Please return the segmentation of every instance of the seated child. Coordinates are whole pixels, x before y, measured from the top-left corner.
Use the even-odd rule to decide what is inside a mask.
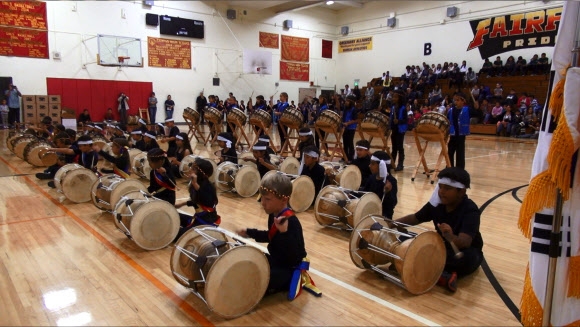
[[[367,180],[365,185],[362,190],[368,192],[373,192],[382,200],[382,216],[392,219],[394,213],[394,209],[397,203],[397,180],[390,174],[391,160],[388,154],[383,151],[375,151],[371,157],[370,169],[372,174]]]
[[[147,190],[151,195],[175,205],[176,197],[176,193],[175,191],[176,187],[175,180],[171,171],[170,165],[165,152],[160,147],[149,151],[147,154],[148,161],[151,168],[150,177],[150,184]]]
[[[145,150],[143,150],[147,152],[150,150],[155,148],[159,148],[159,146],[156,140],[156,132],[152,131],[149,131],[143,134],[144,138],[143,139],[145,143]]]
[[[308,176],[312,179],[315,187],[315,195],[313,203],[324,185],[326,180],[325,177],[325,171],[323,167],[319,164],[318,159],[320,155],[320,152],[316,146],[311,145],[304,148],[302,160],[299,170],[298,174]]]
[[[218,144],[221,148],[219,165],[220,164],[225,161],[229,161],[235,164],[238,164],[238,160],[237,153],[235,149],[236,138],[230,133],[223,132],[218,134],[217,141],[218,139]]]
[[[131,171],[131,165],[130,158],[128,150],[128,141],[123,138],[115,138],[112,143],[112,149],[114,156],[104,151],[96,146],[94,147],[98,150],[98,154],[108,161],[114,164],[113,170],[101,169],[102,173],[113,173],[117,175],[126,179],[129,178]]]
[[[299,142],[298,146],[300,153],[300,157],[302,161],[303,155],[303,151],[305,147],[310,146],[314,146],[315,142],[313,134],[311,129],[307,127],[304,127],[299,130]]]
[[[131,131],[131,137],[132,139],[131,144],[131,148],[135,148],[144,151],[146,146],[144,139],[143,141],[142,131],[138,129]]]
[[[370,157],[370,142],[367,140],[360,140],[356,142],[355,149],[356,151],[355,158],[349,163],[358,167],[361,173],[361,183],[360,187],[363,187],[365,185],[368,178],[371,174],[371,171],[369,166],[371,162]]]

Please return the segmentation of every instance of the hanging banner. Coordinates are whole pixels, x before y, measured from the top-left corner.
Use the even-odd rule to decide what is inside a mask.
[[[278,49],[279,47],[279,34],[269,33],[263,32],[259,32],[259,46],[261,47]]]
[[[283,80],[306,81],[309,81],[309,64],[300,63],[286,62],[280,61],[280,79]]]
[[[332,57],[333,40],[322,40],[322,58],[326,58],[331,59]]]
[[[148,66],[153,67],[178,68],[183,69],[191,69],[191,45],[190,41],[185,41],[152,37],[148,37]]]
[[[0,25],[24,27],[47,30],[46,3],[37,1],[0,1]]]
[[[372,50],[372,36],[366,37],[345,40],[339,41],[338,48],[338,53],[357,51]]]
[[[545,47],[554,47],[562,12],[562,7],[538,10],[530,12],[499,16],[489,18],[469,21],[474,37],[468,46],[467,51],[478,48],[482,59],[489,58],[498,54],[510,51],[528,48]]]
[[[48,31],[5,27],[0,27],[0,55],[5,56],[10,56],[49,59],[48,35]]]
[[[307,62],[309,61],[309,39],[305,38],[282,35],[281,38],[282,40],[281,57],[282,60],[290,61]]]

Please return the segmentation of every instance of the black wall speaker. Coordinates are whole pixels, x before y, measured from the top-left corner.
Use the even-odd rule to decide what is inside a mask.
[[[220,84],[220,79],[218,78],[213,78],[213,86],[219,86]]]
[[[343,35],[347,35],[349,32],[349,26],[342,26],[341,29],[341,34]]]
[[[283,26],[285,29],[289,29],[293,27],[292,26],[293,21],[291,20],[286,20],[283,22]]]
[[[236,10],[232,9],[228,9],[226,13],[227,14],[227,18],[231,20],[235,20],[236,18]]]
[[[448,7],[447,10],[447,17],[451,17],[452,18],[457,16],[458,12],[458,8],[456,7]]]
[[[394,17],[390,18],[388,18],[387,22],[387,26],[390,27],[395,27],[396,25],[396,18]]]
[[[146,13],[146,25],[154,26],[158,26],[159,24],[159,16],[156,14]]]

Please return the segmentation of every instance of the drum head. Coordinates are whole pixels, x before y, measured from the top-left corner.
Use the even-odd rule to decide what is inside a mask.
[[[131,162],[132,162],[132,169],[134,173],[143,178],[149,179],[150,166],[147,157],[147,153],[143,152],[141,152],[136,155],[133,158]],[[145,171],[148,166],[149,170]]]
[[[43,140],[36,140],[38,141],[31,142],[25,147],[24,151],[24,155],[25,161],[34,166],[40,167],[45,166],[40,158],[39,154],[41,150],[45,150],[52,147],[51,144]]]
[[[249,197],[254,195],[258,191],[260,184],[260,175],[257,168],[249,166],[243,166],[238,172],[235,177],[234,183],[236,191],[240,196],[245,197]]]
[[[253,153],[251,152],[243,152],[242,154],[238,156],[239,161],[238,159],[239,164],[246,166],[251,166],[255,168],[257,168],[257,166],[254,162],[247,160],[243,160],[248,158],[253,159],[254,159]]]
[[[363,259],[370,264],[375,265],[383,265],[392,261],[392,259],[388,256],[369,249],[359,249],[359,243],[362,237],[368,242],[386,251],[390,249],[392,244],[396,244],[399,242],[396,237],[396,234],[389,232],[387,223],[382,216],[368,216],[362,219],[352,232],[349,244],[350,254],[351,259],[354,264],[361,269],[365,268],[362,262]],[[388,229],[387,230],[383,229],[379,231],[370,231],[371,224],[372,225],[377,222]]]
[[[444,269],[446,257],[446,250],[441,236],[434,231],[430,231],[419,234],[417,237],[404,241],[400,248],[407,248],[405,252],[395,250],[396,254],[405,259],[402,262],[397,259],[395,263],[403,284],[408,291],[413,294],[422,294],[428,291],[435,285]],[[410,243],[408,246],[404,247],[405,243]]]
[[[19,133],[15,133],[12,131],[8,133],[13,133],[13,135],[12,135],[9,134],[8,138],[6,140],[7,147],[10,151],[10,152],[14,153],[14,144],[16,140],[17,139],[23,135]]]
[[[82,203],[91,201],[91,187],[98,178],[94,172],[83,167],[80,167],[66,172],[61,181],[61,185],[62,191],[66,198],[75,203]]]
[[[167,142],[161,142],[159,141],[165,138],[165,136],[158,136],[157,138],[157,142],[159,146],[159,148],[166,152],[168,152],[167,151],[169,147],[169,143]]]
[[[382,215],[382,206],[381,199],[374,193],[365,193],[359,200],[354,210],[350,210],[353,212],[353,222],[352,227],[357,226],[362,219],[369,215]]]
[[[330,185],[323,188],[319,193],[316,199],[314,206],[315,218],[319,224],[325,226],[340,222],[337,218],[346,214],[344,209],[334,202],[341,200],[346,201],[348,198],[344,192],[340,190],[335,186]],[[324,215],[336,216],[336,218],[327,217]]]
[[[95,134],[92,138],[93,144],[98,146],[98,147],[102,149],[107,145],[108,141],[103,135]]]
[[[197,156],[193,155],[188,155],[181,160],[179,168],[180,175],[184,178],[188,176],[191,170],[195,160]]]
[[[128,193],[136,191],[146,191],[147,189],[139,180],[133,179],[127,179],[122,181],[115,185],[110,195],[110,209],[108,210],[113,210],[116,206],[117,203],[121,197]]]
[[[38,139],[34,136],[29,135],[25,135],[18,138],[13,142],[14,144],[14,154],[19,158],[25,161],[24,152],[25,149],[28,144],[37,140]]]
[[[302,212],[307,210],[311,206],[315,196],[315,189],[314,184],[311,178],[307,176],[300,176],[292,181],[292,193],[289,200],[289,204],[293,211],[298,212]]]
[[[362,177],[360,170],[356,165],[347,165],[336,177],[337,181],[340,186],[347,189],[352,190],[357,190],[360,188]]]
[[[135,156],[136,156],[141,153],[143,153],[144,152],[140,150],[135,148],[132,148],[128,150],[130,158],[130,162],[133,163],[134,161]]]
[[[54,179],[56,188],[58,191],[62,191],[62,187],[61,186],[63,177],[67,174],[70,170],[83,168],[82,166],[77,164],[71,163],[72,164],[67,164],[59,168],[59,169],[56,173]]]
[[[226,161],[218,165],[217,170],[217,182],[216,184],[217,188],[223,191],[232,191],[235,186],[234,185],[235,178],[237,174],[239,169],[237,165],[231,162]]]
[[[179,215],[175,207],[166,201],[157,200],[142,204],[137,208],[131,221],[130,230],[132,238],[138,246],[146,250],[155,250],[164,248],[172,242],[179,231],[180,223]]]
[[[284,159],[280,165],[279,170],[287,174],[298,175],[298,171],[300,166],[300,162],[294,157],[288,157]]]
[[[57,153],[52,151],[47,151],[49,150],[45,148],[41,148],[38,153],[38,155],[44,166],[51,166],[57,163],[58,159],[58,157]]]
[[[229,319],[243,315],[253,309],[260,301],[266,292],[269,281],[270,271],[268,261],[263,253],[259,250],[250,246],[239,246],[227,251],[215,261],[209,272],[205,289],[205,295],[208,307],[222,317]]]

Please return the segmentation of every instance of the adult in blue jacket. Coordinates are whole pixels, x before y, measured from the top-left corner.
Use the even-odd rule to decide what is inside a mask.
[[[398,162],[395,171],[402,171],[404,167],[403,165],[405,157],[404,148],[404,141],[405,133],[408,128],[407,121],[408,123],[406,105],[406,97],[401,93],[396,92],[393,97],[393,106],[391,110],[391,129],[392,153],[391,153],[393,162],[396,162],[398,155]]]
[[[456,93],[453,98],[454,106],[449,110],[447,114],[450,124],[450,138],[448,144],[448,150],[451,166],[465,169],[465,145],[466,135],[470,135],[470,117],[465,95],[462,93]]]

